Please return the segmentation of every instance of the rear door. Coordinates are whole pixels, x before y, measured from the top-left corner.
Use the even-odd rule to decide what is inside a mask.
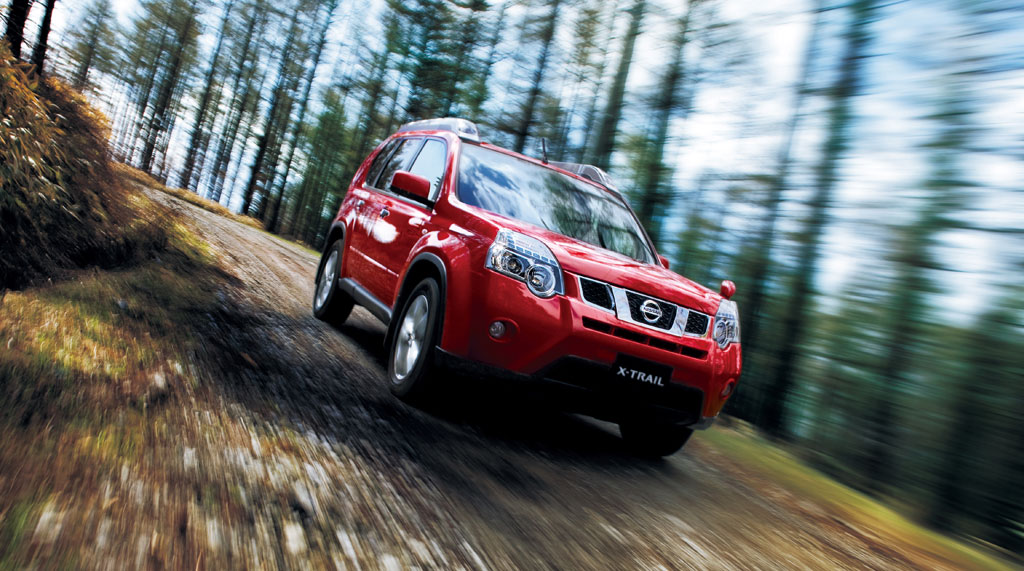
[[[381,209],[371,237],[380,244],[378,261],[384,266],[383,278],[385,282],[381,284],[386,296],[380,298],[392,306],[397,295],[400,277],[403,273],[411,251],[421,237],[430,231],[432,209],[416,199],[399,194],[390,188],[390,178],[386,179],[382,175],[382,182],[388,190],[380,193]],[[440,192],[447,162],[447,144],[443,139],[428,137],[420,145],[411,163],[394,170],[406,170],[427,179],[431,183],[430,198],[431,204],[436,200]]]
[[[375,196],[374,184],[402,140],[391,141],[380,151],[371,164],[364,179],[353,187],[345,201],[352,203],[346,223],[349,229],[346,239],[346,255],[344,275],[352,278],[365,287],[369,279],[377,270],[367,253],[371,232],[378,213],[373,207],[378,201]]]

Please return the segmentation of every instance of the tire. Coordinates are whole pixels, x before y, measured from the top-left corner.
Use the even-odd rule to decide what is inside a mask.
[[[649,458],[659,458],[669,456],[680,450],[692,435],[693,430],[688,428],[651,423],[640,420],[632,420],[620,423],[620,433],[628,449],[636,455]]]
[[[391,336],[388,359],[388,374],[391,392],[403,400],[414,401],[421,398],[429,392],[434,380],[434,350],[441,334],[441,300],[440,289],[435,279],[427,278],[417,284],[405,299],[394,323],[395,330]]]
[[[318,271],[313,301],[313,314],[319,319],[335,325],[341,325],[349,317],[354,305],[354,301],[352,297],[338,287],[340,276],[341,263],[344,251],[344,242],[342,238],[332,243],[330,247],[325,252]]]

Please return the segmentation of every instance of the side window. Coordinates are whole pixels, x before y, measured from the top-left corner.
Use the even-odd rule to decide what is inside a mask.
[[[415,138],[417,139],[403,139],[400,145],[384,168],[379,178],[374,185],[376,188],[387,190],[392,177],[396,171],[405,169],[420,148],[423,139]]]
[[[396,139],[389,142],[374,159],[369,168],[365,181],[366,186],[373,186],[376,180],[384,166],[388,157],[402,140]]]
[[[431,183],[430,194],[430,199],[435,201],[438,195],[445,171],[447,153],[446,145],[441,141],[434,139],[427,139],[410,169],[411,173],[425,177]]]

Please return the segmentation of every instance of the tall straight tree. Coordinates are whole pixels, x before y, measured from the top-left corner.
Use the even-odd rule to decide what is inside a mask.
[[[218,90],[216,77],[219,67],[222,49],[229,32],[230,19],[235,0],[227,0],[223,13],[214,50],[212,54],[197,108],[184,165],[183,171],[179,180],[179,185],[190,190],[196,191],[197,179],[193,176],[197,159],[201,152],[205,154],[205,148],[209,142],[209,132],[208,118],[211,106],[216,108],[219,102],[214,100],[214,93]]]
[[[80,20],[82,26],[77,26],[70,32],[71,44],[69,53],[72,64],[71,83],[76,89],[83,90],[89,85],[89,73],[96,67],[107,68],[112,57],[112,45],[114,41],[110,23],[113,13],[110,0],[95,0],[85,8],[85,12]]]
[[[899,403],[897,399],[908,385],[914,362],[916,341],[924,331],[928,313],[926,296],[937,289],[928,275],[935,269],[943,269],[943,264],[934,253],[940,234],[963,225],[954,218],[966,207],[965,190],[972,186],[965,178],[961,164],[962,158],[970,153],[972,124],[967,99],[954,84],[932,119],[939,123],[938,134],[928,146],[931,172],[922,187],[928,192],[918,207],[917,217],[911,224],[898,228],[893,255],[897,268],[897,278],[892,289],[883,365],[880,371],[882,394],[868,410],[867,425],[871,434],[871,449],[867,457],[867,472],[875,488],[879,492],[892,481],[894,456],[898,446]]]
[[[481,15],[489,8],[487,0],[469,0],[463,7],[467,13],[461,19],[458,32],[449,44],[447,48],[455,53],[450,64],[451,71],[449,75],[452,79],[442,85],[440,100],[439,115],[445,117],[453,115],[459,102],[466,100],[465,90],[462,86],[472,83],[474,76],[483,72],[474,55],[481,41],[483,33],[481,21]]]
[[[167,9],[169,13],[169,20],[173,26],[174,40],[170,49],[170,59],[157,87],[156,99],[149,117],[147,130],[144,138],[141,159],[141,169],[147,172],[152,170],[155,154],[164,137],[170,130],[174,121],[176,102],[175,94],[182,85],[191,65],[198,35],[198,15],[200,7],[198,0],[172,0]]]
[[[743,260],[744,268],[740,268],[742,300],[740,305],[744,352],[744,370],[755,374],[745,373],[745,390],[737,393],[730,402],[729,412],[748,420],[754,420],[766,395],[760,381],[762,376],[756,374],[762,364],[760,334],[772,263],[772,253],[776,240],[776,231],[783,201],[783,194],[789,183],[791,166],[793,162],[792,151],[794,140],[803,116],[803,109],[808,94],[812,63],[818,50],[823,20],[824,0],[816,0],[812,12],[812,21],[798,78],[792,92],[792,106],[784,131],[783,140],[777,152],[774,176],[767,179],[768,191],[765,200],[765,214],[761,220],[748,255]]]
[[[518,152],[523,152],[527,139],[530,135],[536,118],[537,106],[541,92],[559,16],[559,11],[561,0],[552,0],[549,13],[540,32],[540,39],[541,45],[540,52],[527,95],[519,114],[520,120],[514,131],[515,137],[512,149]]]
[[[21,51],[24,40],[24,29],[33,0],[12,0],[7,15],[7,23],[5,31],[5,36],[12,54],[17,59],[21,57]]]
[[[33,49],[33,53],[31,61],[37,73],[42,74],[44,71],[44,65],[46,58],[48,46],[49,35],[51,27],[53,11],[57,0],[44,0],[46,1],[43,19],[40,25],[37,39]]]
[[[243,200],[240,212],[244,215],[248,214],[257,190],[264,181],[264,169],[266,165],[268,151],[272,151],[279,143],[278,121],[281,110],[286,104],[285,100],[290,82],[288,67],[292,64],[293,51],[297,44],[301,34],[300,16],[302,11],[302,3],[300,0],[294,8],[280,58],[275,85],[263,124],[263,132],[258,139],[256,155],[251,166],[250,176],[243,195]]]
[[[486,42],[487,50],[487,55],[470,81],[469,85],[463,92],[466,108],[467,117],[475,121],[482,121],[483,107],[489,96],[489,89],[488,85],[497,56],[497,51],[504,25],[508,1],[502,3],[491,29],[491,34]]]
[[[785,436],[787,404],[794,385],[795,367],[812,303],[812,284],[815,277],[820,254],[821,237],[827,222],[829,208],[837,181],[839,163],[848,146],[850,129],[853,122],[853,99],[859,93],[864,59],[870,39],[870,26],[875,17],[875,0],[855,0],[849,7],[850,14],[845,39],[845,46],[837,78],[829,93],[830,104],[825,144],[816,172],[815,188],[809,205],[810,209],[801,232],[801,241],[797,255],[797,266],[783,319],[782,330],[775,369],[769,377],[767,395],[760,418],[760,425],[772,435]]]
[[[594,64],[591,80],[587,83],[590,94],[590,99],[582,120],[583,136],[581,143],[576,149],[574,156],[577,162],[584,162],[591,145],[597,115],[600,92],[599,88],[603,81],[609,62],[609,42],[598,42],[601,47]],[[608,20],[607,24],[602,28],[609,37],[615,28],[619,12],[618,7],[620,0],[613,0],[610,4],[610,12],[603,16]]]
[[[311,91],[324,49],[327,43],[327,37],[339,0],[325,0],[325,16],[315,45],[311,62],[307,67],[303,93],[299,101],[300,107],[297,119],[293,127],[287,156],[282,174],[265,222],[266,229],[276,233],[279,229],[278,222],[280,218],[282,206],[282,201],[293,162],[295,151],[299,143],[301,131],[305,124],[305,116],[309,105]]]
[[[687,0],[686,11],[677,24],[678,28],[672,45],[671,60],[660,81],[651,109],[653,116],[653,133],[648,143],[636,182],[637,192],[633,194],[638,206],[637,216],[655,242],[659,242],[661,234],[661,223],[671,204],[672,192],[666,185],[665,175],[670,172],[664,161],[664,151],[668,141],[669,129],[673,115],[680,104],[680,86],[684,73],[684,60],[694,5],[701,0]]]
[[[823,19],[823,0],[817,0],[813,9],[813,19],[798,79],[793,92],[792,110],[784,130],[784,139],[777,152],[775,176],[770,181],[766,202],[766,212],[755,239],[757,246],[753,248],[746,294],[742,308],[743,338],[744,346],[756,353],[761,310],[764,300],[771,261],[771,253],[775,238],[776,229],[792,162],[792,147],[801,119],[808,89],[811,63],[817,51]]]
[[[263,80],[259,79],[261,58],[263,46],[262,38],[267,24],[267,9],[262,0],[256,0],[243,6],[241,29],[246,31],[232,43],[229,61],[234,72],[231,78],[230,97],[228,105],[228,113],[221,131],[210,173],[207,195],[216,202],[221,200],[228,169],[244,123],[255,113]]]
[[[610,165],[612,153],[615,147],[615,140],[623,105],[626,84],[632,62],[635,43],[640,31],[645,9],[645,0],[637,0],[629,11],[630,21],[624,40],[618,68],[611,86],[589,161],[600,168],[607,170]]]

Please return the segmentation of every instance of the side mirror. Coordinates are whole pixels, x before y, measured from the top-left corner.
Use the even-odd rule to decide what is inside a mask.
[[[736,286],[734,282],[730,280],[723,280],[720,287],[720,293],[724,298],[729,299],[735,294],[736,290]]]
[[[404,194],[414,198],[420,199],[424,202],[429,201],[430,187],[430,182],[424,177],[410,173],[406,171],[396,171],[391,179],[390,188],[392,191],[396,191],[400,194]]]
[[[658,258],[660,263],[664,268],[669,269],[670,267],[670,262],[666,257],[662,255],[658,255]]]

